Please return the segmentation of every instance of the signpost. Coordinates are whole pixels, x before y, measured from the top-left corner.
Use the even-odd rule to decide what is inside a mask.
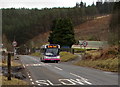
[[[11,80],[11,55],[12,54],[8,53],[8,59],[7,63],[8,67],[8,80]]]
[[[15,41],[14,40],[12,44],[14,48],[14,56],[15,58],[16,51],[15,47],[17,46],[17,42]]]
[[[85,48],[88,44],[88,42],[84,41],[82,42],[84,43],[82,43]]]
[[[17,46],[17,42],[15,41],[14,40],[12,44],[15,48]]]
[[[86,46],[87,48],[88,42],[86,41],[79,41],[79,43],[82,50],[82,46],[83,46],[85,51],[86,51]],[[84,51],[84,53],[85,53],[85,52]]]

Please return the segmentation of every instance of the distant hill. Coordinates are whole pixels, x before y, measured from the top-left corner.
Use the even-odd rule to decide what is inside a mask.
[[[108,33],[109,23],[111,16],[112,15],[104,15],[106,16],[101,16],[97,17],[94,19],[86,22],[74,27],[74,29],[76,41],[81,40],[93,40],[100,41],[98,40],[104,41],[108,39]],[[48,43],[49,32],[45,32],[47,33],[43,33],[37,36],[30,40],[31,41],[32,41],[37,44],[34,45],[39,46],[43,44]]]
[[[77,40],[98,40],[96,41],[102,40],[103,41],[108,39],[108,35],[109,29],[108,31],[109,27],[109,23],[111,18],[111,15],[106,15],[104,16],[96,17],[94,20],[88,21],[79,25],[74,28],[75,34],[76,41]]]

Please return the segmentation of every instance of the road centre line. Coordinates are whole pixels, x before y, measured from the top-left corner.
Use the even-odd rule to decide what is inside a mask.
[[[64,70],[60,68],[55,66],[54,68],[58,69],[59,70]]]

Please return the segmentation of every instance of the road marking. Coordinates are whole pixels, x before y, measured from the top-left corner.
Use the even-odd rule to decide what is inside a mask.
[[[54,68],[58,69],[59,70],[64,70],[60,68],[55,66]]]
[[[25,67],[25,65],[23,64],[24,69]]]
[[[31,78],[30,81],[33,81]]]
[[[112,72],[104,72],[102,73],[112,74]]]
[[[28,77],[31,78],[30,74]]]
[[[79,78],[81,78],[82,81],[90,85],[93,83],[88,82],[88,79],[86,79],[78,75],[71,73],[70,74]]]
[[[49,80],[46,81],[51,85],[58,86],[62,84],[54,84]]]
[[[54,86],[65,85],[85,85],[83,81],[80,79],[58,79],[57,81],[59,82],[55,83],[49,80],[39,80],[35,81],[36,83],[37,84],[41,86],[48,85],[46,86],[50,85]]]
[[[73,82],[69,79],[59,79],[60,82],[64,85],[75,85],[77,84]]]
[[[44,64],[26,64],[26,66],[50,66],[52,65],[46,64],[42,63]]]
[[[36,83],[32,82],[33,85]]]
[[[38,80],[35,82],[39,84],[37,85],[43,85],[41,84],[46,85],[47,85],[48,87],[49,83],[48,84],[46,80]]]
[[[82,80],[76,79],[76,80],[70,79],[72,81],[79,84],[83,85],[85,84],[80,81]]]

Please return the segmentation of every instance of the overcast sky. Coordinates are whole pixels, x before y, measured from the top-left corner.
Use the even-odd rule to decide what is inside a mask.
[[[76,4],[76,2],[80,2],[82,1],[80,0],[0,0],[0,8],[12,8],[10,7],[19,8],[23,8],[21,7],[30,8],[40,8],[38,9],[42,8],[46,8],[45,7],[49,8],[56,7],[74,7]],[[87,5],[91,5],[94,1],[95,2],[99,0],[82,0],[84,3],[85,1]]]

